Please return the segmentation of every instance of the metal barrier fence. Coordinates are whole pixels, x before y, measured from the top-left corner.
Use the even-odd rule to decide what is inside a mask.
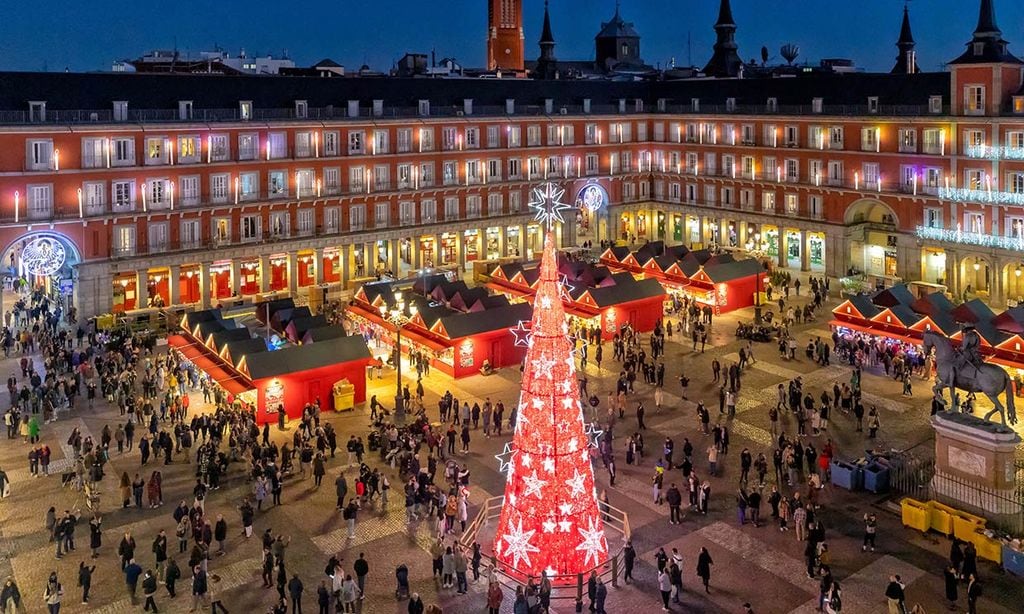
[[[890,455],[890,486],[894,493],[922,501],[934,500],[983,517],[987,519],[987,527],[1016,536],[1024,535],[1024,460],[1015,460],[1014,477],[1014,487],[1008,491],[988,488],[970,482],[958,476],[936,470],[935,459],[910,449]]]
[[[606,538],[609,544],[609,559],[604,563],[574,575],[557,575],[550,578],[552,586],[551,600],[582,600],[585,592],[585,586],[591,572],[596,572],[598,578],[614,586],[618,586],[618,578],[623,567],[623,551],[625,543],[630,539],[631,531],[628,514],[624,511],[605,503],[601,503],[602,516],[606,530]],[[500,516],[504,496],[497,496],[485,500],[477,514],[469,524],[458,541],[464,548],[471,548],[476,541],[481,530],[492,520],[497,520]],[[491,567],[496,571],[499,582],[513,590],[526,584],[530,578],[518,571],[498,561],[493,553],[489,556]],[[607,535],[609,531],[621,536],[621,543],[616,547],[612,547],[612,539]]]

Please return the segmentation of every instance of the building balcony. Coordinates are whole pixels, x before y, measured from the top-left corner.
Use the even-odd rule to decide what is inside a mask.
[[[1024,252],[1024,237],[1002,236],[968,232],[964,232],[959,229],[949,229],[918,226],[914,232],[919,240],[957,244],[987,248],[1001,249],[1019,252]]]

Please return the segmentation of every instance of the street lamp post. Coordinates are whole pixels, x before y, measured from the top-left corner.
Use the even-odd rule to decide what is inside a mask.
[[[380,311],[383,318],[395,326],[396,332],[396,342],[394,352],[394,357],[396,369],[396,386],[394,420],[396,424],[401,425],[405,424],[405,415],[404,398],[402,389],[401,334],[402,327],[416,315],[417,307],[411,303],[407,306],[400,292],[394,292],[395,301],[389,310],[388,305],[381,305]]]
[[[761,276],[764,268],[759,266],[759,271],[756,273],[755,288],[754,321],[755,325],[761,325],[763,320],[762,319],[761,298],[760,300],[761,290]]]

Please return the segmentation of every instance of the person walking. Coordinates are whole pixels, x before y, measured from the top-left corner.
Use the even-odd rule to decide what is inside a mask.
[[[181,578],[181,571],[173,557],[168,559],[167,566],[164,577],[165,586],[169,595],[172,599],[176,597],[176,582]]]
[[[208,578],[207,574],[200,565],[196,565],[193,569],[192,588],[192,600],[191,611],[195,611],[201,602],[205,603],[209,601],[208,596]]]
[[[711,565],[713,565],[713,561],[709,553],[706,548],[702,546],[699,553],[696,568],[698,577],[700,577],[705,588],[706,593],[710,592],[709,587],[709,583],[711,575]]]
[[[674,482],[665,493],[665,500],[669,506],[670,512],[670,524],[680,524],[682,519],[681,509],[682,499],[681,493]]]
[[[877,520],[875,514],[864,514],[864,531],[862,548],[862,552],[866,552],[870,544],[871,553],[875,551],[875,544],[877,529]]]
[[[672,589],[671,579],[667,569],[661,569],[658,573],[658,586],[662,599],[663,606],[662,611],[669,611],[669,601]]]
[[[78,584],[82,590],[82,604],[84,605],[89,603],[89,594],[91,587],[92,575],[96,568],[95,566],[89,566],[84,562],[80,562],[78,580]],[[0,603],[0,611],[6,612],[6,609],[2,607],[3,603]]]
[[[365,594],[365,583],[369,570],[369,566],[363,552],[360,552],[357,560],[353,564],[353,569],[356,574],[357,585],[359,592],[359,599],[362,600]]]
[[[292,608],[292,614],[301,614],[301,600],[304,587],[301,580],[297,574],[293,574],[293,575],[287,586]]]
[[[633,579],[632,572],[635,564],[636,552],[631,541],[628,540],[623,551],[624,571],[624,581],[628,584]]]
[[[951,610],[956,610],[959,595],[958,591],[959,587],[959,578],[956,568],[949,564],[944,571],[945,594]]]
[[[62,586],[58,580],[57,572],[54,571],[50,573],[44,592],[44,602],[47,606],[49,614],[59,614],[63,595],[63,590]],[[10,598],[15,600],[16,604],[20,599],[20,593],[16,600],[11,593]],[[17,588],[13,589],[16,593]]]
[[[132,558],[124,569],[126,588],[133,606],[137,604],[137,589],[139,579],[142,574],[142,568],[136,562]]]
[[[968,614],[977,614],[977,602],[982,594],[982,587],[976,576],[973,574],[969,574],[968,579],[967,599],[968,605]]]
[[[905,598],[904,585],[901,583],[899,575],[892,575],[885,591],[885,596],[887,600],[888,610],[889,614],[903,614],[905,611],[904,606]]]
[[[154,614],[158,612],[157,606],[155,600],[155,595],[158,585],[157,579],[152,570],[147,570],[143,578],[142,586],[145,598],[144,611],[150,611],[151,608]]]

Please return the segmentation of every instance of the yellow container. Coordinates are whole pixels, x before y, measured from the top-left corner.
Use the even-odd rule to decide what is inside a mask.
[[[354,409],[354,400],[355,388],[347,379],[343,379],[334,384],[333,391],[334,410],[337,412]]]
[[[103,314],[96,317],[96,329],[103,331],[109,330],[113,328],[116,320],[115,314]]]
[[[930,509],[929,519],[930,529],[947,536],[953,534],[953,516],[958,512],[955,509],[941,503],[934,501],[929,501],[928,505]]]
[[[917,529],[922,532],[927,532],[930,527],[930,507],[926,503],[909,498],[904,498],[901,502],[901,510],[902,522],[905,527]]]
[[[971,540],[974,544],[978,555],[981,558],[992,561],[998,564],[1002,564],[1002,542],[996,539],[987,536],[980,529],[976,529],[973,534]]]
[[[957,511],[953,518],[953,533],[955,537],[964,541],[973,541],[976,529],[983,528],[986,522],[983,518],[961,511]]]

